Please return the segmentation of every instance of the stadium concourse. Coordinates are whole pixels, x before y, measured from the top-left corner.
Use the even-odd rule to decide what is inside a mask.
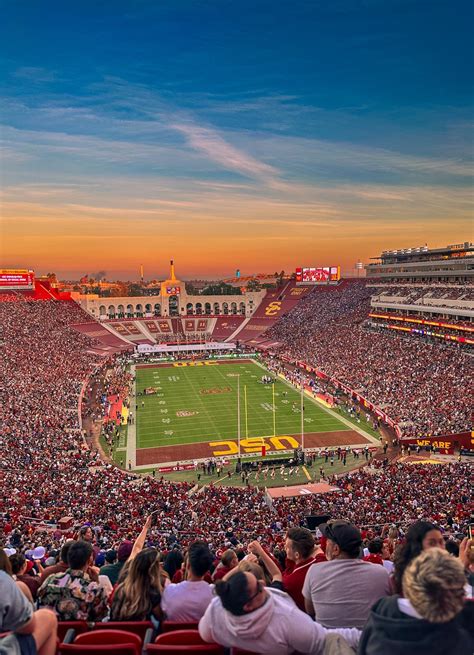
[[[0,524],[0,602],[7,605],[3,627],[14,631],[32,617],[32,604],[53,609],[59,621],[79,619],[95,623],[106,619],[151,621],[150,628],[163,629],[163,619],[199,621],[200,638],[229,647],[241,646],[256,653],[345,652],[376,653],[410,652],[406,645],[414,638],[419,653],[472,653],[472,604],[473,542],[466,539],[473,509],[471,492],[472,466],[466,462],[412,465],[378,458],[369,466],[329,481],[339,491],[272,500],[259,489],[208,486],[196,493],[193,485],[134,475],[103,461],[97,448],[85,442],[78,411],[81,394],[87,399],[101,380],[101,394],[123,396],[128,387],[127,353],[105,354],[100,342],[70,327],[90,320],[76,304],[67,300],[38,300],[18,294],[5,296],[0,303],[2,363],[2,402]],[[285,356],[314,363],[365,392],[411,429],[439,434],[470,428],[469,361],[460,351],[364,331],[359,324],[367,314],[367,292],[363,283],[351,283],[330,291],[314,290],[273,327],[268,339],[279,340]],[[318,543],[303,526],[308,515],[341,520],[324,524]],[[36,629],[47,626],[49,636],[56,634],[55,620],[42,609],[36,611]],[[223,583],[216,582],[216,598],[205,587],[212,571],[215,581],[229,573]],[[397,625],[396,645],[390,634],[390,620]],[[158,550],[164,564],[158,568]],[[365,547],[365,562],[358,557]],[[88,630],[83,622],[75,630]]]

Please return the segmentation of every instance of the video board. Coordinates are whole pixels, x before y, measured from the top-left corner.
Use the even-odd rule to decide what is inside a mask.
[[[337,282],[340,278],[340,266],[330,266],[328,267],[298,267],[296,270],[296,281],[298,282],[310,284],[317,284],[333,282]]]
[[[15,290],[32,290],[34,287],[34,271],[26,269],[0,269],[0,291]]]

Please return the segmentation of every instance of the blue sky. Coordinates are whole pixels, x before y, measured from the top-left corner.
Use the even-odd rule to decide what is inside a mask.
[[[187,274],[217,274],[238,266],[248,272],[317,263],[351,266],[355,257],[366,259],[386,247],[403,247],[426,242],[436,245],[472,238],[473,85],[472,3],[437,0],[333,0],[329,2],[134,1],[28,2],[0,1],[2,164],[2,260],[5,265],[26,265],[67,274],[100,268],[126,276],[143,258],[150,273],[161,274],[166,260],[181,255],[181,271]]]

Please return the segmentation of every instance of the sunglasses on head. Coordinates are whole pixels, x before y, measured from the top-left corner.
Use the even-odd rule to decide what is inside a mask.
[[[256,592],[247,599],[246,603],[250,602],[261,593],[264,588],[264,584],[262,581],[258,581],[257,579],[257,588]]]
[[[348,521],[341,519],[330,519],[326,525],[325,536],[338,545],[340,545],[334,531],[334,527],[338,525],[349,525]]]

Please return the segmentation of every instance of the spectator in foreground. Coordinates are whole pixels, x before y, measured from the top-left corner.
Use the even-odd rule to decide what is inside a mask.
[[[30,655],[52,655],[56,654],[57,626],[57,620],[53,612],[43,609],[34,612],[31,604],[21,592],[11,577],[4,571],[0,571],[0,632],[12,631],[10,635],[0,638],[0,652]]]
[[[203,580],[212,563],[213,559],[206,542],[200,541],[191,542],[188,550],[186,571],[187,579],[176,584],[170,584],[165,587],[161,607],[167,618],[172,621],[198,621],[204,614],[213,596],[213,587]]]
[[[153,548],[146,548],[138,553],[131,561],[124,581],[119,584],[114,593],[111,610],[111,620],[118,621],[134,621],[153,620],[157,625],[162,618],[161,603],[164,579],[160,564],[160,552]]]
[[[344,519],[336,519],[320,526],[320,530],[327,540],[326,553],[328,560],[310,568],[304,582],[303,593],[306,611],[326,628],[349,627],[363,628],[368,618],[371,606],[379,599],[391,593],[390,576],[383,566],[377,566],[359,559],[362,542],[361,534],[357,527]]]
[[[254,540],[248,544],[249,555],[246,556],[243,561],[239,563],[239,568],[243,570],[242,566],[246,561],[251,562],[253,557],[259,568],[263,572],[263,577],[256,574],[257,579],[262,579],[267,582],[268,586],[276,588],[285,591],[282,579],[282,572],[276,560],[267,553],[258,540]]]
[[[362,635],[359,650],[359,655],[395,655],[411,653],[414,646],[418,655],[444,655],[449,652],[458,655],[471,655],[474,651],[474,603],[465,599],[465,586],[466,580],[462,563],[440,548],[432,548],[423,552],[409,563],[405,570],[402,581],[404,597],[396,596],[380,599],[372,609],[371,615]]]
[[[326,557],[320,548],[315,552],[315,541],[313,535],[308,529],[300,527],[295,527],[288,530],[285,542],[285,549],[287,558],[286,563],[286,567],[283,572],[282,579],[284,590],[292,597],[299,609],[305,611],[305,603],[302,591],[306,575],[314,563],[326,561]]]
[[[404,572],[409,563],[423,551],[435,547],[445,549],[445,543],[440,528],[428,521],[417,521],[409,527],[406,536],[406,542],[395,551],[394,558],[394,564],[393,581],[396,594],[402,594],[402,580]]]
[[[112,585],[116,585],[120,575],[127,561],[131,555],[133,548],[133,543],[128,540],[124,540],[120,545],[117,551],[117,561],[111,564],[108,564],[101,568],[101,574],[106,575],[109,579]]]
[[[68,561],[68,557],[69,549],[74,542],[74,540],[69,540],[64,543],[61,549],[60,554],[60,561],[57,563],[47,567],[42,570],[40,577],[40,581],[41,585],[50,575],[57,573],[64,572],[69,568]]]
[[[105,552],[104,559],[104,564],[100,568],[100,574],[108,577],[111,583],[111,584],[115,584],[118,579],[119,574],[121,569],[119,571],[116,565],[117,561],[117,551],[114,549],[110,549]]]
[[[48,577],[38,591],[38,605],[51,608],[55,611],[60,621],[81,620],[92,622],[101,620],[107,616],[108,612],[107,596],[97,579],[93,581],[88,572],[94,561],[93,548],[89,541],[77,541],[70,546],[68,557],[69,568],[63,573],[54,574]]]
[[[381,538],[375,538],[370,541],[367,547],[368,554],[363,557],[364,561],[369,562],[375,564],[384,565],[382,555],[383,546],[383,542]]]
[[[175,544],[167,555],[163,564],[163,569],[168,575],[170,580],[173,579],[176,572],[179,571],[183,563],[183,555],[177,544]]]
[[[223,552],[221,559],[214,572],[212,578],[214,582],[221,579],[230,571],[238,565],[238,559],[236,553],[233,549],[228,549]]]
[[[0,548],[0,571],[4,571],[7,575],[13,578],[12,566],[9,558],[4,550]],[[33,597],[31,592],[27,585],[23,582],[18,580],[14,580],[16,585],[19,589],[26,597],[33,604]]]
[[[34,565],[31,561],[26,559],[22,553],[17,553],[9,557],[14,579],[23,583],[27,586],[31,593],[33,600],[36,600],[38,590],[41,585],[40,577],[29,574]]]
[[[334,633],[344,638],[350,646],[356,647],[361,633],[355,629],[326,630],[297,608],[293,600],[285,593],[278,590],[265,587],[263,581],[257,579],[253,573],[238,571],[224,581],[219,581],[216,585],[217,598],[213,599],[199,623],[199,633],[206,642],[216,642],[226,647],[237,647],[259,653],[273,655],[288,655],[296,650],[301,653],[322,654],[327,636]]]

